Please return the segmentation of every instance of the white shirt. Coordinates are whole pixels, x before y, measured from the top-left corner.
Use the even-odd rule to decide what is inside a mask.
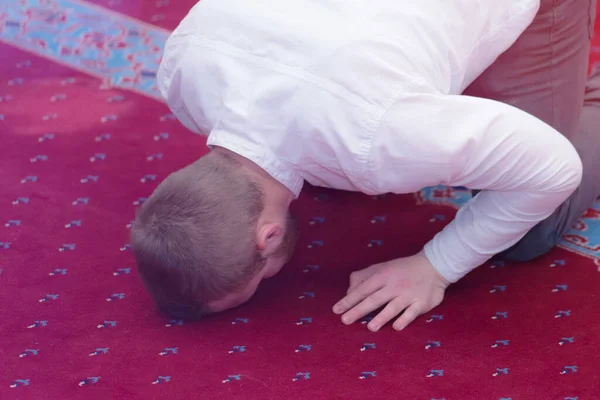
[[[372,194],[411,193],[433,185],[461,186],[485,190],[461,208],[452,222],[426,245],[424,251],[432,265],[452,283],[496,254],[514,245],[533,225],[549,216],[577,187],[581,179],[581,162],[572,145],[554,129],[534,117],[508,105],[488,100],[460,95],[466,87],[511,46],[532,21],[539,8],[539,0],[211,0],[203,0],[195,6],[168,39],[158,76],[158,86],[174,114],[189,130],[208,135],[207,145],[227,148],[254,162],[298,196],[305,180],[313,185]]]

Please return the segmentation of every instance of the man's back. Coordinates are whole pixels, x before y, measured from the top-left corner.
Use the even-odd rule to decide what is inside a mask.
[[[221,44],[256,57],[258,62],[269,62],[276,66],[286,66],[332,82],[376,103],[385,103],[382,92],[388,92],[389,85],[375,88],[365,84],[364,89],[357,80],[368,82],[372,80],[366,74],[378,76],[381,81],[388,79],[391,85],[403,76],[411,80],[416,75],[422,76],[442,92],[458,94],[516,40],[532,20],[539,6],[539,0],[443,0],[373,0],[285,0],[273,2],[251,2],[239,0],[201,0],[175,31],[175,35],[192,33],[210,40],[217,46]]]
[[[229,148],[256,162],[295,192],[299,191],[301,180],[345,190],[367,190],[360,183],[374,133],[386,112],[406,93],[459,94],[504,51],[513,43],[532,20],[539,6],[539,0],[509,0],[497,1],[465,0],[423,1],[403,0],[346,1],[336,0],[285,0],[274,2],[250,2],[239,0],[203,0],[194,7],[169,39],[159,77],[159,84],[173,111],[186,126],[195,132],[209,134],[209,145],[227,143]],[[279,163],[292,164],[301,176],[291,176]]]

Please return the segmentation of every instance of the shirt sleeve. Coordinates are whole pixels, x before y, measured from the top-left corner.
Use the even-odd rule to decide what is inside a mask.
[[[484,190],[460,209],[454,220],[425,245],[424,252],[434,267],[450,282],[455,282],[490,258],[515,244],[535,225],[549,216],[579,186],[583,169],[578,154],[567,139],[546,123],[512,106],[490,100],[465,96],[434,94],[406,95],[388,111],[373,139],[368,167],[373,190],[382,192],[409,193],[434,185],[459,186]]]

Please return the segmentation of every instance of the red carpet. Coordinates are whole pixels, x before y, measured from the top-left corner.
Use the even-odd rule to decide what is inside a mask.
[[[0,44],[0,291],[0,399],[427,399],[600,399],[599,357],[600,337],[600,273],[594,259],[559,247],[533,264],[513,265],[500,263],[484,265],[448,291],[444,303],[399,334],[389,327],[371,334],[362,323],[344,327],[330,309],[346,291],[349,272],[380,261],[414,253],[453,217],[453,207],[417,203],[414,196],[387,196],[380,198],[308,188],[294,207],[302,229],[297,257],[276,277],[264,283],[251,303],[196,324],[160,318],[140,282],[127,244],[129,223],[133,219],[136,204],[170,173],[205,153],[203,139],[186,131],[160,102],[129,91],[103,88],[100,80],[4,44]],[[171,29],[191,4],[174,6],[121,1],[110,4],[134,17]]]

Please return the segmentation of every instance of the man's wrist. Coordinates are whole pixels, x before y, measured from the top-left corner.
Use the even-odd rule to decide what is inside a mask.
[[[432,268],[432,269],[435,274],[439,279],[439,280],[444,286],[446,288],[452,284],[453,282],[444,275],[427,254],[426,246],[419,254],[423,257]]]

